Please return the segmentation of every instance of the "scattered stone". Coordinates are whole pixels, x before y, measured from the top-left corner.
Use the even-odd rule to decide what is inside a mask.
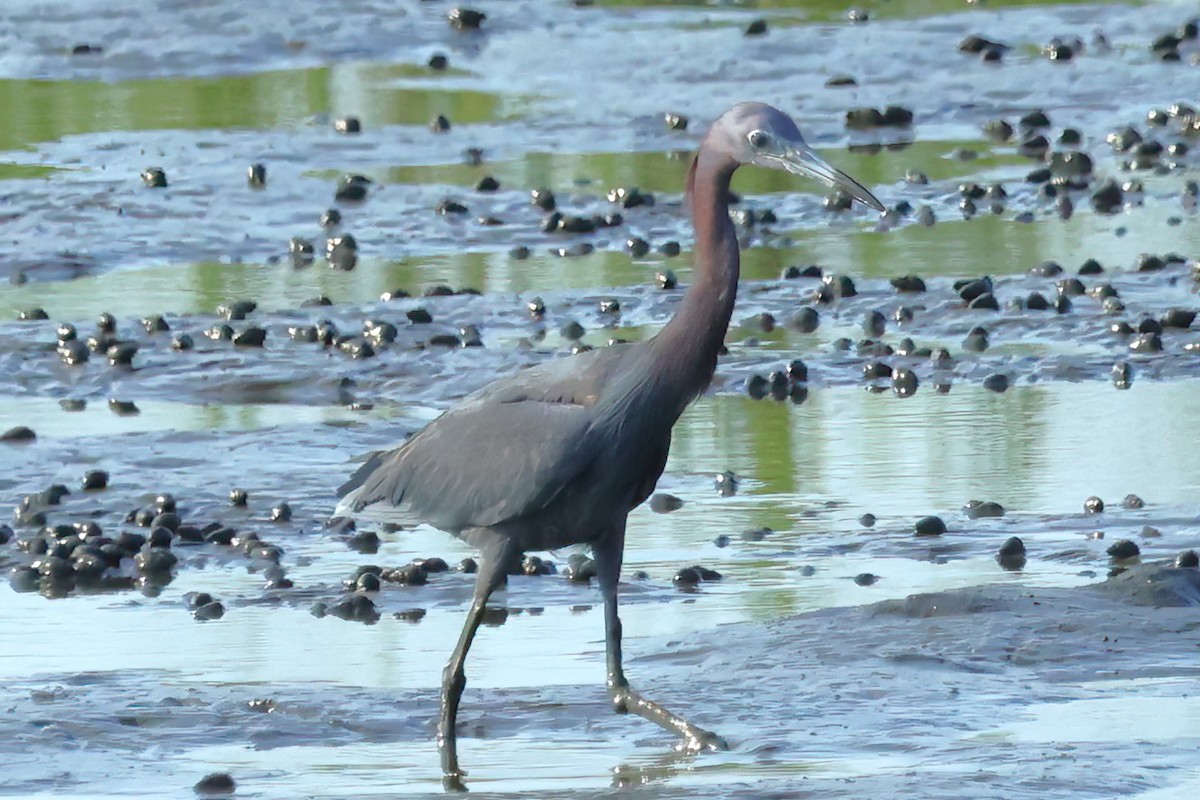
[[[167,177],[164,170],[160,167],[151,167],[146,169],[141,173],[141,177],[145,185],[149,188],[166,188],[168,185]]]
[[[668,112],[664,114],[664,120],[667,126],[670,130],[683,131],[687,129],[689,122],[688,116],[674,113]]]
[[[449,12],[448,17],[449,25],[455,30],[461,32],[479,30],[484,21],[487,19],[487,15],[480,11],[467,8],[455,8]]]
[[[1005,513],[1005,509],[1000,504],[989,501],[970,500],[962,509],[969,519],[991,518],[1002,517]]]
[[[348,174],[340,178],[335,190],[335,200],[341,202],[362,202],[367,198],[370,186],[374,182],[362,174]]]
[[[682,507],[683,501],[676,496],[664,493],[656,493],[650,498],[649,505],[653,512],[663,514],[672,512]]]
[[[946,533],[947,529],[945,523],[940,517],[934,516],[927,516],[918,520],[914,527],[914,533],[918,536],[937,536]]]
[[[194,789],[197,794],[204,796],[231,794],[235,792],[236,786],[234,779],[227,773],[210,773],[195,784]]]
[[[993,374],[986,377],[983,382],[984,389],[998,393],[1002,393],[1006,391],[1009,386],[1009,378],[1003,374]]]
[[[1122,539],[1115,542],[1107,548],[1106,553],[1115,561],[1120,561],[1135,558],[1140,555],[1140,547],[1134,542],[1127,539]]]
[[[247,180],[249,185],[253,188],[264,188],[266,184],[267,174],[266,167],[261,163],[254,163],[247,168]]]
[[[82,490],[89,491],[101,490],[107,488],[109,481],[109,472],[99,469],[94,469],[86,472],[81,482]]]
[[[1015,536],[1007,539],[999,549],[996,558],[1002,569],[1009,571],[1019,571],[1023,569],[1027,562],[1026,548],[1022,540]]]
[[[32,442],[36,440],[36,435],[33,429],[26,426],[15,426],[0,434],[0,442],[11,443],[21,443]]]
[[[758,36],[765,35],[768,31],[768,25],[766,19],[754,19],[747,27],[744,32],[744,36]]]

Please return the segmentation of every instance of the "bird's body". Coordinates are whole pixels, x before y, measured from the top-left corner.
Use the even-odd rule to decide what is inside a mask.
[[[343,505],[382,503],[397,508],[391,518],[406,522],[425,522],[483,548],[492,540],[513,541],[517,552],[556,549],[575,544],[590,544],[647,497],[663,467],[674,417],[643,420],[636,440],[622,435],[623,409],[640,399],[624,378],[645,352],[639,346],[626,344],[544,363],[485,386],[425,427],[398,449],[371,457],[346,484],[348,502]]]
[[[454,727],[465,675],[462,665],[487,601],[524,552],[584,544],[592,547],[605,607],[609,687],[615,709],[643,716],[682,736],[688,749],[720,746],[722,740],[640,696],[627,685],[621,665],[621,630],[616,601],[627,514],[651,494],[667,460],[673,424],[712,379],[736,298],[739,264],[737,239],[728,211],[729,182],[743,162],[790,169],[841,187],[878,210],[883,208],[867,190],[814,156],[787,115],[762,104],[744,103],[734,107],[710,127],[689,173],[687,193],[696,234],[694,280],[674,318],[652,339],[557,359],[487,385],[394,450],[373,455],[340,490],[339,513],[356,514],[369,507],[401,522],[422,521],[465,539],[482,552],[475,597],[463,634],[446,669],[439,734],[447,785],[460,786]]]

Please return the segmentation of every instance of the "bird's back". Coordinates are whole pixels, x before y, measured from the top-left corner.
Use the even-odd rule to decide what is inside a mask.
[[[583,514],[598,526],[606,522],[594,518],[607,510],[597,503],[599,491],[631,476],[609,475],[615,451],[630,434],[612,423],[621,416],[610,409],[616,394],[625,393],[645,345],[619,345],[549,362],[489,384],[450,410],[394,450],[373,454],[340,490],[338,513],[355,515],[369,509],[369,515],[409,524],[422,521],[452,533],[528,523],[531,539],[538,540],[537,526],[551,538],[559,533],[575,542],[586,538],[587,531],[564,530]],[[649,450],[650,487],[661,472],[667,440],[653,443],[629,442],[625,446]]]

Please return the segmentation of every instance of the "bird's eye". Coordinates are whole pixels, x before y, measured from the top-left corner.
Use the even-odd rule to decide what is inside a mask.
[[[768,145],[771,140],[770,134],[762,130],[753,130],[748,135],[748,140],[751,146],[756,149],[760,149]]]

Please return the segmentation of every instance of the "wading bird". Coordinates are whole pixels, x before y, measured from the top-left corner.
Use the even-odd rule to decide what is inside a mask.
[[[475,591],[464,628],[444,671],[437,739],[447,788],[462,788],[456,745],[456,716],[466,681],[464,663],[491,594],[518,568],[524,552],[587,544],[592,549],[605,615],[608,691],[615,711],[638,715],[682,737],[684,750],[722,749],[723,739],[643,697],[629,686],[622,668],[622,630],[616,601],[628,514],[651,494],[667,460],[672,428],[686,407],[703,392],[712,379],[734,305],[739,277],[739,248],[728,206],[730,179],[743,163],[809,176],[882,212],[883,205],[858,182],[826,163],[806,144],[793,120],[764,103],[742,103],[725,112],[707,131],[687,176],[687,191],[695,232],[693,281],[673,319],[651,340],[589,351],[533,367],[483,387],[393,450],[374,454],[339,490],[338,514],[352,516],[372,507],[371,516],[401,522],[424,522],[467,541],[481,552]]]

